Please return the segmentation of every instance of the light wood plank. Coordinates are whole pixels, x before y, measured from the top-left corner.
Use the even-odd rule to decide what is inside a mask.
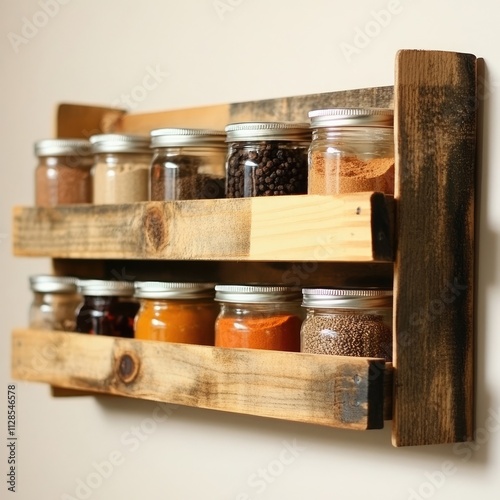
[[[75,389],[185,405],[203,408],[359,430],[383,427],[384,407],[384,361],[368,358],[340,357],[258,350],[232,349],[92,336],[65,332],[49,332],[22,329],[12,332],[12,376],[17,379],[51,383],[62,388]]]
[[[395,349],[394,356],[395,378],[394,389],[393,442],[396,446],[450,443],[472,439],[473,432],[474,242],[474,208],[476,141],[476,59],[474,55],[432,51],[413,51],[403,50],[397,56],[395,92],[396,188],[398,246],[395,265]]]
[[[118,127],[121,120],[125,114],[125,110],[116,109],[108,107],[83,105],[77,104],[63,103],[58,105],[56,116],[56,137],[61,138],[83,138],[87,139],[92,135],[111,132]]]
[[[60,258],[144,259],[243,260],[270,260],[279,261],[302,260],[325,261],[390,261],[392,257],[392,229],[390,223],[393,199],[377,193],[357,193],[338,196],[315,196],[309,195],[285,197],[179,201],[175,202],[148,202],[125,205],[79,205],[50,208],[15,208],[14,213],[14,253],[19,256],[48,256]]]

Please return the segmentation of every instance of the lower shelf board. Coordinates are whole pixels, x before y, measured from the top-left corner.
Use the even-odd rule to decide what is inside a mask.
[[[392,380],[391,365],[380,359],[345,357],[244,349],[233,349],[87,335],[76,333],[18,329],[12,333],[12,375],[14,379],[47,383],[61,388],[171,403],[195,407],[281,419],[355,430],[378,429],[383,427],[384,419],[390,419],[392,400]]]

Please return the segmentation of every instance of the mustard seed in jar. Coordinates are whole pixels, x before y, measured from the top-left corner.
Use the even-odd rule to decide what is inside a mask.
[[[304,289],[302,306],[307,309],[307,314],[301,329],[301,352],[332,355],[383,358],[387,361],[392,361],[392,291],[376,289],[353,290],[349,289]]]

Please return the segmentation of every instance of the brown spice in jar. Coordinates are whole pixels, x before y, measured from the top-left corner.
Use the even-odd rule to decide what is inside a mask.
[[[304,321],[301,331],[301,352],[321,354],[347,356],[384,358],[390,362],[392,358],[392,330],[383,320],[382,316],[371,314],[362,314],[342,313],[344,314],[316,315],[310,316]]]
[[[317,151],[312,154],[308,180],[308,194],[338,194],[356,192],[368,192],[375,191],[390,194],[394,194],[394,158],[376,158],[364,160],[354,156],[339,156],[325,157],[324,153]]]
[[[89,203],[92,201],[92,179],[90,166],[68,166],[61,163],[55,165],[42,164],[37,167],[35,174],[35,202],[36,206],[45,207],[51,207],[59,205]]]

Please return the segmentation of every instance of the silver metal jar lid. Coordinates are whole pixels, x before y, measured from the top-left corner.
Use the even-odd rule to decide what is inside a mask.
[[[30,287],[32,291],[42,293],[77,293],[77,278],[68,276],[38,275],[29,276]]]
[[[393,127],[393,121],[394,113],[392,109],[386,108],[332,108],[330,109],[323,109],[313,110],[308,113],[311,123],[311,128],[326,127],[348,127],[352,126],[373,127]]]
[[[34,154],[39,157],[48,156],[88,156],[92,154],[92,147],[90,142],[85,139],[43,139],[34,143]]]
[[[225,142],[226,134],[224,131],[205,129],[175,128],[164,128],[151,130],[151,148],[164,147],[202,146],[208,146],[226,148]]]
[[[100,134],[89,137],[90,142],[94,153],[143,153],[150,154],[150,138],[146,136],[123,134]]]
[[[303,297],[302,306],[306,307],[327,308],[354,308],[387,307],[392,305],[393,290],[379,289],[341,289],[319,288],[304,288],[302,291]]]
[[[242,122],[227,125],[225,129],[227,136],[226,142],[247,140],[249,141],[262,139],[273,140],[296,141],[311,141],[311,133],[309,124],[305,123],[291,122]]]
[[[139,298],[162,299],[185,299],[214,298],[214,283],[188,283],[166,282],[159,282],[147,281],[145,282],[135,282],[135,297]]]
[[[121,297],[132,296],[134,292],[134,282],[120,281],[95,280],[91,279],[92,280],[78,280],[78,290],[82,295],[91,296],[117,296]]]
[[[257,286],[247,285],[216,285],[215,289],[216,293],[215,300],[218,301],[236,303],[275,303],[300,301],[301,295],[300,289],[292,287],[280,286],[265,286],[261,285]]]

